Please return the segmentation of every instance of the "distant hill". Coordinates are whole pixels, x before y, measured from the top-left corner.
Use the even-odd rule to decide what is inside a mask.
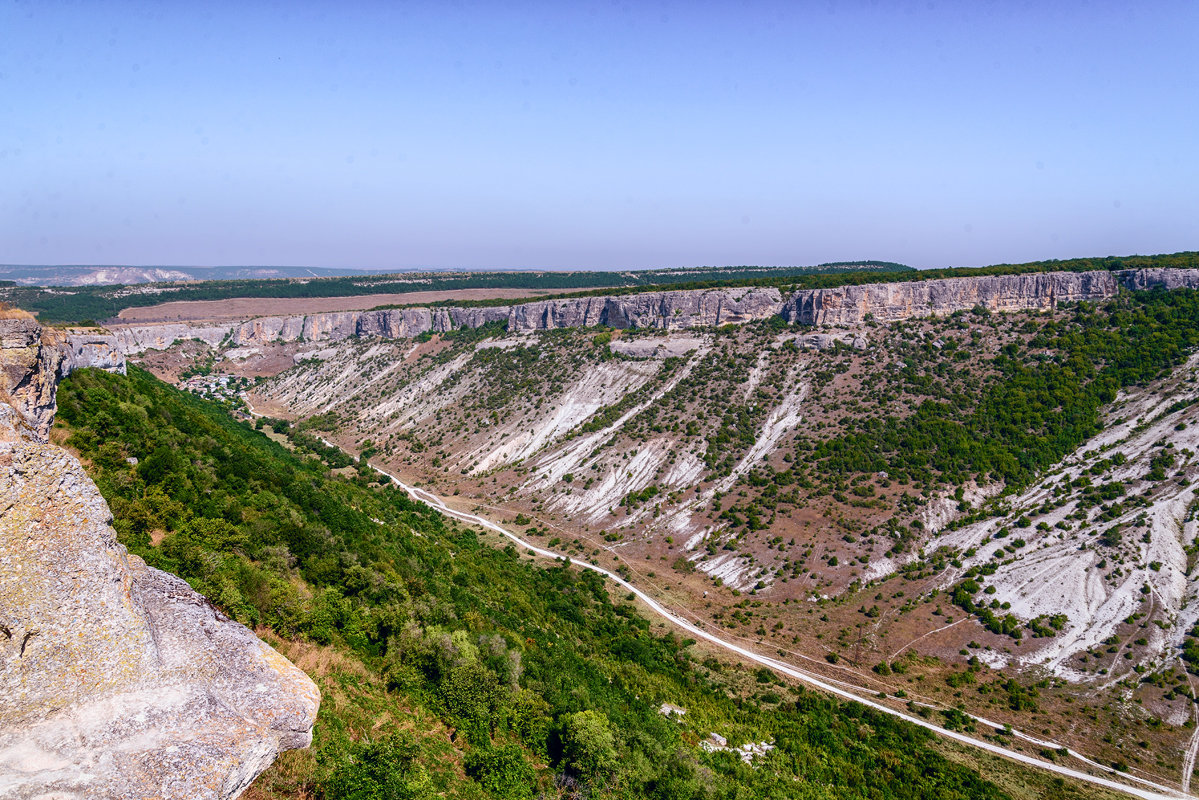
[[[297,267],[151,268],[133,267],[34,267],[0,266],[0,280],[6,279],[22,285],[0,290],[0,299],[36,313],[44,323],[112,319],[124,308],[152,306],[171,301],[216,300],[238,297],[285,298],[342,297],[417,291],[513,288],[536,290],[571,291],[590,289],[638,290],[654,286],[680,287],[714,283],[724,285],[777,281],[834,274],[852,277],[885,273],[915,273],[913,268],[888,262],[860,261],[837,265],[801,266],[710,266],[649,270],[597,271],[504,270],[479,271],[457,270],[388,273]],[[236,276],[237,271],[265,273],[278,270],[297,274],[280,276],[264,275]],[[215,279],[218,272],[228,276]]]
[[[327,277],[379,274],[388,270],[311,267],[263,266],[197,267],[171,266],[85,265],[0,265],[0,279],[26,286],[104,286],[176,281],[198,281]]]
[[[544,275],[590,276],[594,286],[613,285],[628,285],[630,276],[654,277],[654,282],[671,278],[733,274],[743,276],[748,274],[769,275],[856,269],[875,271],[910,270],[914,268],[893,262],[865,260],[836,262],[804,267],[756,266],[705,267],[641,270],[566,270],[558,271],[536,270],[501,270],[467,271],[451,269],[439,270],[401,271],[385,269],[281,266],[223,266],[219,267],[100,265],[0,265],[0,281],[25,286],[109,286],[164,282],[178,282],[326,278],[383,275],[392,275],[418,281],[437,280],[437,276],[486,276],[509,275],[539,276]]]

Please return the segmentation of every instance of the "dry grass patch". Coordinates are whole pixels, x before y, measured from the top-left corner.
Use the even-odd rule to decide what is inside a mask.
[[[0,319],[27,319],[31,320],[35,319],[34,315],[22,309],[17,308],[0,301]]]
[[[284,797],[290,800],[309,800],[318,796],[313,790],[313,778],[317,770],[316,754],[309,747],[301,750],[292,750],[281,753],[267,770],[259,776],[251,786],[241,796],[241,800],[279,800]]]
[[[332,647],[303,641],[284,639],[271,629],[261,627],[254,632],[286,657],[296,666],[314,679],[327,677],[333,673],[347,674],[370,681],[374,676],[362,662]]]

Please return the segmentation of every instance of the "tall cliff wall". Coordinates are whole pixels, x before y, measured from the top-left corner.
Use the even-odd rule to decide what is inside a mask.
[[[740,324],[777,315],[782,307],[782,298],[778,288],[762,288],[739,287],[726,289],[658,292],[609,297],[569,298],[534,302],[512,307],[508,317],[508,329],[514,333],[548,329],[605,325],[616,328],[644,328],[675,329]]]
[[[169,349],[175,342],[197,339],[214,348],[219,346],[227,339],[234,328],[234,324],[192,324],[180,322],[176,323],[133,325],[110,325],[109,329],[115,337],[122,352],[127,355],[137,354],[149,349],[158,350]]]
[[[1154,269],[1126,270],[1118,273],[1121,282],[1126,288],[1134,290],[1142,290],[1158,288],[1170,290],[1186,288],[1199,288],[1199,269],[1177,269],[1155,268]]]
[[[13,315],[0,318],[0,418],[7,419],[7,427],[42,442],[46,441],[56,408],[55,392],[56,382],[76,368],[96,367],[125,374],[125,358],[114,336],[96,331],[62,331],[43,329],[30,315]]]
[[[62,368],[109,359],[89,333],[74,341],[58,332],[45,332],[30,318],[0,319],[0,547],[0,796],[8,798],[234,798],[284,749],[307,746],[320,695],[309,678],[243,627],[227,619],[182,580],[149,567],[117,542],[108,506],[77,460],[46,440],[54,409],[55,382]]]
[[[956,311],[982,307],[995,312],[1051,309],[1061,302],[1103,299],[1117,294],[1119,283],[1115,273],[1096,271],[974,277],[850,286],[795,292],[784,305],[781,314],[787,322],[807,325],[858,326],[869,316],[880,322],[892,322],[915,317],[950,314]]]
[[[24,438],[42,442],[47,440],[55,409],[55,387],[64,358],[63,351],[50,342],[40,326],[30,316],[9,316],[0,319],[0,440],[13,441]]]
[[[165,349],[178,340],[199,339],[214,347],[224,342],[240,348],[278,342],[321,342],[356,337],[409,338],[428,332],[440,333],[459,328],[475,328],[492,322],[505,322],[509,331],[519,333],[560,328],[599,326],[677,329],[738,324],[779,316],[790,323],[807,325],[857,326],[869,316],[883,323],[916,317],[947,314],[980,306],[995,312],[1051,309],[1064,302],[1101,300],[1115,295],[1121,288],[1199,288],[1199,270],[1150,269],[1146,270],[1039,273],[885,283],[799,291],[784,298],[776,287],[670,291],[614,296],[595,296],[538,301],[512,306],[414,308],[257,318],[246,322],[191,326],[181,323],[113,327],[122,352],[133,354],[149,349]]]
[[[125,356],[115,335],[98,330],[74,329],[61,334],[60,348],[64,355],[61,373],[64,377],[75,369],[91,367],[126,375],[126,363]]]

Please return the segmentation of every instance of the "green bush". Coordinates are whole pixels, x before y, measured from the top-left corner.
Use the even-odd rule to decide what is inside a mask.
[[[536,785],[536,777],[533,769],[526,759],[520,747],[514,744],[509,744],[495,749],[471,751],[464,760],[464,770],[495,798],[530,798]]]
[[[418,760],[422,751],[410,733],[397,733],[377,741],[364,741],[352,747],[348,758],[336,764],[323,786],[324,796],[330,800],[422,800],[436,796],[428,776]]]

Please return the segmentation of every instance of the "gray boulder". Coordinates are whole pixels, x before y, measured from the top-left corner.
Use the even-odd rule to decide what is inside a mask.
[[[60,343],[28,317],[0,318],[0,367],[4,392],[0,399],[0,797],[37,800],[72,798],[234,798],[284,749],[308,746],[320,696],[311,680],[243,626],[231,621],[180,579],[147,566],[117,542],[108,505],[75,458],[46,441],[55,406],[55,381],[65,357]]]

